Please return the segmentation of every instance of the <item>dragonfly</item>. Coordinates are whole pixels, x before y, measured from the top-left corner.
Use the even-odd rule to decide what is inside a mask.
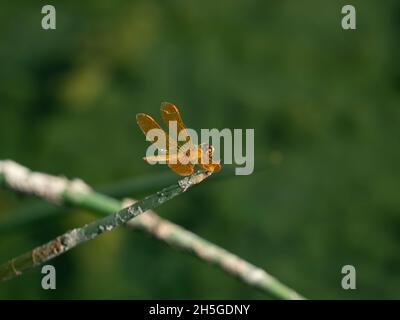
[[[153,129],[161,130],[164,138],[156,137],[149,139],[158,148],[159,154],[142,158],[148,162],[153,161],[166,163],[171,170],[182,176],[186,176],[190,175],[194,172],[196,164],[209,174],[220,170],[221,166],[220,162],[213,159],[214,149],[212,145],[205,143],[198,145],[194,145],[191,141],[190,137],[180,115],[179,109],[173,104],[168,102],[163,102],[160,109],[162,118],[165,124],[169,128],[173,120],[176,124],[177,133],[176,137],[186,137],[184,141],[177,141],[165,132],[155,120],[150,115],[143,113],[137,113],[136,118],[137,124],[147,138],[149,131]]]

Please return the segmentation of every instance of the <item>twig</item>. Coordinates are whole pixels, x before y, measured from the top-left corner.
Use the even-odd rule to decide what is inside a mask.
[[[12,259],[4,264],[0,266],[0,281],[7,280],[22,274],[25,270],[42,264],[64,253],[82,243],[92,239],[105,232],[110,231],[146,211],[156,207],[184,192],[192,186],[202,181],[210,175],[207,173],[199,172],[187,177],[183,178],[176,184],[171,185],[152,195],[112,214],[79,228],[76,228],[67,232],[43,245]],[[71,185],[65,178],[55,177],[39,173],[32,173],[25,168],[13,162],[1,162],[0,169],[3,173],[7,184],[26,192],[34,190],[39,195],[51,201],[58,202],[65,196],[71,199],[75,202],[85,204],[87,199],[85,195],[90,191],[83,183],[75,184],[74,181]],[[88,202],[98,206],[102,197],[96,197],[96,201]],[[111,206],[105,200],[102,207]],[[15,177],[9,174],[14,171],[16,173]],[[56,190],[50,190],[53,183]]]
[[[218,267],[227,273],[236,277],[249,285],[258,289],[276,298],[292,300],[301,300],[305,298],[296,292],[280,282],[262,269],[257,267],[243,259],[183,228],[182,227],[162,218],[150,210],[149,212],[137,219],[131,220],[127,224],[148,233],[156,238],[167,243],[173,247],[193,255],[200,259]]]
[[[205,240],[193,233],[160,217],[152,211],[147,211],[145,215],[140,216],[127,222],[127,226],[143,231],[170,245],[193,255],[220,268],[226,272],[237,277],[244,282],[274,297],[284,299],[304,299],[303,297],[277,280],[261,269],[251,264],[237,256]],[[122,203],[114,199],[92,191],[81,181],[75,184],[64,180],[65,188],[56,196],[51,197],[53,202],[88,208],[98,213],[107,214],[117,211],[123,206],[127,206],[127,200]],[[37,178],[38,173],[32,173],[27,169],[13,162],[0,161],[0,185],[2,180],[12,189],[41,197],[50,198],[43,195],[42,189],[36,187],[43,184],[36,184],[29,181],[32,175]],[[15,259],[0,267],[0,280],[5,266],[14,276],[20,269],[15,267]],[[16,183],[14,178],[9,178],[17,172],[25,171],[25,175],[19,175],[19,177],[24,176],[25,182]],[[29,253],[20,257],[20,262],[29,261]],[[65,234],[55,240],[60,239],[57,244],[65,240]],[[91,229],[98,233],[101,224]],[[45,185],[50,189],[53,188],[49,180]],[[52,182],[58,177],[44,175],[45,178],[51,177]],[[138,201],[134,205],[139,206],[143,209],[145,208]],[[39,251],[48,250],[50,243]],[[131,206],[133,200],[128,200]],[[78,185],[80,191],[76,189]],[[88,233],[89,238],[92,233]],[[21,185],[30,187],[21,187]]]
[[[22,228],[30,225],[35,222],[46,219],[54,215],[66,213],[66,207],[57,206],[52,203],[37,200],[29,203],[20,205],[15,211],[11,212],[5,218],[1,219],[0,226],[0,235],[13,232]],[[136,193],[144,194],[161,188],[166,185],[170,185],[176,181],[176,174],[167,171],[156,175],[151,175],[140,177],[131,178],[95,188],[97,192],[114,198],[124,198]],[[208,179],[210,183],[219,179],[226,179],[234,177],[234,168],[225,165],[217,175],[213,175]],[[3,180],[0,172],[0,186]],[[99,214],[98,210],[93,212]],[[157,180],[157,175],[160,178]]]

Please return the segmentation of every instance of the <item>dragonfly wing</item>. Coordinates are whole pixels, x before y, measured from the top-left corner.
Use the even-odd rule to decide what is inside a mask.
[[[143,157],[144,160],[150,162],[167,162],[169,158],[169,156],[165,154],[163,155],[158,155]]]
[[[155,137],[151,142],[156,144],[157,147],[162,151],[167,151],[166,155],[153,156],[145,159],[146,160],[154,161],[161,160],[166,160],[170,169],[182,176],[186,176],[192,174],[194,171],[194,165],[190,163],[186,164],[183,164],[179,162],[177,151],[179,150],[177,142],[165,132],[151,116],[143,113],[140,113],[136,115],[137,124],[145,135],[152,129],[158,129],[163,131],[164,133],[161,137],[159,136]],[[183,130],[186,130],[179,113],[178,109],[173,105],[169,103],[163,103],[161,107],[161,112],[163,119],[167,126],[169,126],[169,121],[176,121],[178,130],[177,134]],[[168,151],[173,150],[173,154]]]
[[[177,145],[176,141],[169,136],[159,125],[152,117],[148,115],[143,113],[136,114],[136,120],[138,125],[146,137],[148,132],[153,129],[159,129],[165,134],[161,135],[157,135],[157,137],[154,137],[151,143],[155,143],[160,150],[168,153],[169,148],[174,148],[174,150],[177,150]]]
[[[188,135],[188,131],[187,131],[179,112],[178,108],[173,104],[168,102],[163,102],[160,109],[162,118],[164,122],[169,129],[170,125],[170,121],[176,121],[177,125],[177,137],[174,137],[178,140],[179,134],[183,135],[187,137],[185,141],[177,141],[180,145],[185,143],[189,141],[191,139]]]

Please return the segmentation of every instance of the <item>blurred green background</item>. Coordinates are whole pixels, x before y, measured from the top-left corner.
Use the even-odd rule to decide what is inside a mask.
[[[31,1],[1,2],[0,10],[0,159],[12,159],[35,170],[81,178],[94,187],[117,185],[120,181],[164,177],[168,169],[163,166],[149,166],[142,159],[148,145],[135,122],[135,113],[146,112],[158,119],[160,101],[170,101],[178,105],[188,126],[194,128],[255,128],[255,172],[248,176],[226,176],[208,181],[157,209],[157,213],[256,264],[309,298],[400,298],[400,238],[399,101],[400,76],[399,59],[400,3],[396,1],[350,1],[357,9],[357,31],[344,31],[341,27],[341,8],[349,1],[227,1],[148,1],[91,1],[50,1],[57,9],[57,30],[48,32],[41,29],[41,7],[49,2]],[[176,251],[146,235],[121,228],[85,244],[51,262],[57,268],[57,290],[42,291],[40,267],[0,286],[0,298],[132,299],[181,298],[261,299],[266,296],[191,256]],[[0,234],[0,262],[4,262],[70,229],[96,219],[95,214],[80,210],[67,211]],[[0,193],[0,223],[30,210],[42,201],[18,195],[2,189]],[[357,289],[346,291],[341,288],[341,267],[346,264],[355,265],[357,272]],[[139,199],[158,189],[160,184],[126,194]]]

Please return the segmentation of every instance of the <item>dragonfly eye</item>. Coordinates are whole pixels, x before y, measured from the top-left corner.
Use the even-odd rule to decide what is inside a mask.
[[[213,155],[214,151],[214,147],[211,145],[209,145],[208,148],[208,155],[211,156]]]

